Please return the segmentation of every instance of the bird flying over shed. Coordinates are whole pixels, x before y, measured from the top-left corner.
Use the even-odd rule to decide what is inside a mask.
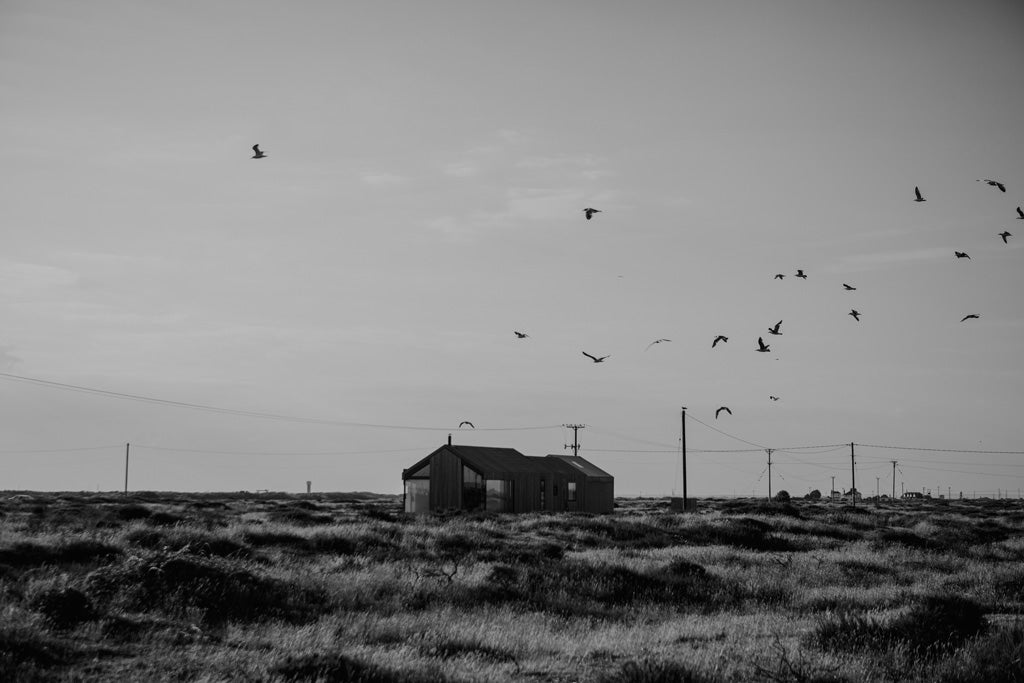
[[[721,406],[716,410],[715,414],[715,418],[718,419],[720,413],[723,411],[727,412],[730,415],[732,415],[731,411],[728,407],[724,406]]]
[[[968,314],[962,318],[960,322],[963,322],[969,319],[979,319],[981,315],[975,314]]]
[[[1024,211],[1020,205],[1016,209],[1018,215],[1017,218],[1023,220],[1024,220]]]
[[[583,350],[582,354],[587,357],[591,359],[595,363],[601,363],[606,359],[610,357],[610,355],[603,356],[599,357],[594,356],[584,351]]]
[[[806,279],[807,277],[806,275],[802,269],[798,269],[795,275],[795,277]]]
[[[965,258],[970,259],[970,257],[967,253],[958,251],[955,251],[955,254],[956,258],[960,259],[961,258]]]
[[[261,159],[266,157],[266,154],[259,149],[259,144],[254,144],[252,147],[254,154],[251,158],[254,159]]]
[[[587,207],[582,210],[585,214],[587,220],[591,220],[595,213],[601,212],[601,210],[596,209]]]
[[[1008,243],[1007,238],[1013,235],[1007,231],[1002,231],[1004,232],[999,233],[999,235],[1005,243]]]
[[[655,344],[659,344],[665,342],[671,342],[671,339],[661,338],[651,342],[645,349],[645,351]]]
[[[1001,191],[1005,193],[1006,191],[1006,187],[1002,182],[990,179],[978,179],[979,182],[984,182],[989,185],[997,188]]]
[[[758,347],[757,352],[770,352],[770,346],[765,344],[762,337],[758,337]]]
[[[721,335],[717,335],[713,341],[712,348],[713,348],[720,342],[728,342],[728,337]]]
[[[776,275],[775,273],[774,279],[780,279],[780,280],[784,279],[785,275],[781,273],[777,273]]]
[[[921,194],[919,189],[916,185],[915,188],[915,195],[916,197],[914,201],[917,202],[922,202],[926,201]]]
[[[856,290],[856,287],[851,286],[845,283],[843,283],[843,287],[845,291],[852,291]]]
[[[779,320],[773,327],[768,328],[768,333],[775,335],[780,335],[782,334],[780,330],[781,325],[783,321]]]
[[[862,315],[855,309],[851,309],[851,311],[847,314],[849,315],[859,322],[860,318],[859,316]]]
[[[521,339],[529,337],[530,336],[526,333],[521,332],[517,331],[514,330],[514,334],[515,334],[517,338]]]
[[[459,428],[461,428],[465,425],[467,425],[471,428],[475,428],[474,424],[472,422],[468,421],[463,421],[459,423]]]

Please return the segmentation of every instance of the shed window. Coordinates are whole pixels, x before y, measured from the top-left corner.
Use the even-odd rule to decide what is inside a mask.
[[[539,481],[539,495],[540,509],[545,511],[546,507],[546,494],[545,479],[541,478]]]
[[[483,476],[471,468],[464,466],[463,473],[462,508],[466,510],[480,510],[484,509],[486,498],[486,493]]]
[[[405,481],[405,512],[410,513],[416,513],[420,514],[429,512],[429,497],[430,483],[429,479],[410,479]]]
[[[568,502],[574,502],[577,500],[576,493],[576,482],[567,482],[567,498]]]
[[[512,512],[512,482],[503,480],[486,480],[486,510],[497,512]]]

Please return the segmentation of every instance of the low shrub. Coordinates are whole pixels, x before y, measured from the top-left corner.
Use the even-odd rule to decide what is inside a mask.
[[[66,564],[84,564],[108,559],[120,555],[121,549],[93,539],[73,539],[50,545],[29,541],[19,541],[6,548],[0,548],[0,564],[16,568],[32,567],[47,564],[61,565]]]
[[[325,596],[268,577],[260,576],[238,566],[238,562],[232,562],[213,556],[197,556],[179,552],[175,553],[159,552],[143,557],[133,557],[122,563],[99,568],[90,573],[85,580],[85,592],[94,599],[106,601],[124,609],[141,611],[161,609],[177,617],[185,616],[190,610],[200,610],[203,622],[220,623],[230,621],[257,621],[267,619],[281,619],[300,622],[316,618],[325,608]]]
[[[652,660],[648,659],[640,662],[630,661],[623,664],[617,671],[601,674],[596,678],[597,683],[710,683],[713,679],[694,672],[691,668],[681,663],[673,661]]]
[[[370,664],[340,653],[312,653],[299,656],[289,656],[271,666],[270,673],[277,679],[284,681],[330,681],[368,683],[422,683],[437,682],[438,678],[433,676],[428,678],[416,674],[396,672]]]
[[[83,592],[74,588],[66,587],[58,589],[49,589],[34,596],[29,600],[28,604],[31,609],[42,614],[50,626],[59,629],[69,629],[85,622],[94,620],[99,616],[91,600]]]
[[[900,647],[913,655],[933,657],[954,650],[970,639],[984,632],[986,625],[982,608],[976,602],[956,596],[934,595],[923,598],[904,613],[888,620],[854,613],[845,613],[827,616],[820,621],[811,635],[811,643],[822,649],[832,651],[885,651]]]

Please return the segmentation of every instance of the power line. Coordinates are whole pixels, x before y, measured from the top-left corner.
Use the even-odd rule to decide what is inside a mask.
[[[115,444],[111,445],[82,447],[57,448],[49,449],[28,449],[6,450],[0,451],[0,454],[24,454],[47,453],[73,452],[99,450],[107,450],[116,448],[120,449],[123,444]]]
[[[30,383],[50,388],[87,393],[123,400],[128,400],[188,409],[247,417],[317,425],[420,431],[452,431],[451,427],[412,426],[408,425],[367,423],[294,416],[263,412],[235,409],[119,392],[63,383],[0,372],[0,378]],[[475,431],[519,431],[557,429],[562,425],[543,425],[539,426],[479,428]]]
[[[856,445],[861,447],[870,448],[904,450],[930,452],[943,452],[973,454],[999,454],[1024,455],[1024,451],[1005,451],[983,450],[942,449],[938,448],[911,447],[888,445],[866,444],[857,443]]]
[[[728,433],[704,422],[703,421],[688,414],[687,417],[716,432],[728,437],[755,447],[762,451],[767,447],[741,438]]]

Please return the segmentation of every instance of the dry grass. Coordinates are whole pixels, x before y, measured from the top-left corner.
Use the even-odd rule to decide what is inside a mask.
[[[708,681],[1021,680],[1024,603],[1024,507],[1014,501],[964,501],[847,507],[805,502],[703,501],[697,514],[672,514],[665,501],[620,501],[615,515],[457,515],[409,519],[393,497],[151,494],[130,497],[60,494],[4,495],[0,502],[0,680],[393,681]]]

